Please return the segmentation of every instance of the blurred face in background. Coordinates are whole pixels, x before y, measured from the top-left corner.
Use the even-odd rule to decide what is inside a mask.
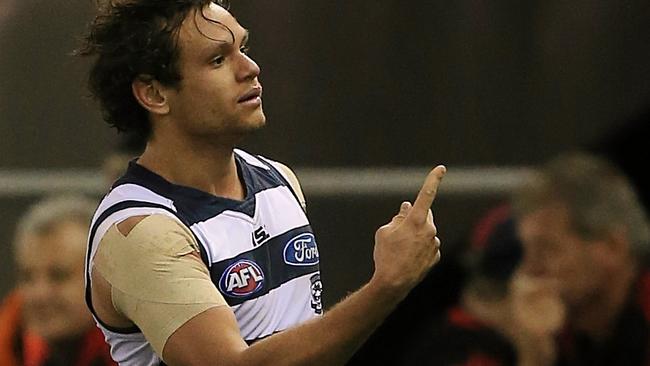
[[[28,233],[19,238],[16,247],[16,258],[19,274],[19,289],[24,299],[24,325],[27,330],[35,333],[49,341],[55,341],[80,335],[93,326],[92,319],[86,307],[84,297],[84,263],[87,229],[83,224],[72,221],[64,221],[54,225],[51,229],[41,233]]]
[[[569,308],[577,308],[594,298],[599,292],[599,283],[605,280],[602,269],[597,260],[596,252],[600,243],[587,241],[578,236],[572,229],[569,214],[566,208],[560,204],[549,204],[549,205],[530,212],[519,219],[518,231],[524,250],[522,268],[525,273],[534,277],[552,280],[557,284],[559,295]]]

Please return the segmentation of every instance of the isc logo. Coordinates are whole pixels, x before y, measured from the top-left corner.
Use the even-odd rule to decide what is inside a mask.
[[[242,259],[230,265],[223,273],[219,281],[219,288],[221,292],[233,297],[245,297],[258,291],[263,287],[264,279],[264,275],[260,267],[254,262],[250,260]]]
[[[291,239],[286,245],[284,249],[284,260],[286,264],[297,266],[307,266],[319,263],[319,254],[314,235],[310,233],[303,233]]]

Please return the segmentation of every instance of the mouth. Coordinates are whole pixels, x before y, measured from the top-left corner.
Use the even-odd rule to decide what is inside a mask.
[[[244,94],[238,99],[237,103],[249,103],[253,102],[256,103],[261,101],[262,91],[262,87],[260,86],[256,86]]]

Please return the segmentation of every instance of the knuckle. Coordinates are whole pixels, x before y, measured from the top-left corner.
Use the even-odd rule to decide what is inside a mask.
[[[385,236],[387,231],[389,227],[388,225],[389,224],[381,226],[379,229],[378,228],[375,234],[376,237],[381,237]]]
[[[437,234],[435,227],[431,226],[426,226],[422,231],[424,236],[428,238],[432,238],[436,236]]]
[[[417,229],[419,226],[418,222],[412,217],[414,216],[407,216],[402,222],[402,223],[407,230],[417,230]]]

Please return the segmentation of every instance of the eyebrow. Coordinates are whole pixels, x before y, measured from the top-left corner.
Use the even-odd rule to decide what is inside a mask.
[[[211,55],[218,53],[222,53],[231,48],[236,48],[234,43],[227,42],[223,41],[214,42],[214,44],[208,47],[209,53]],[[245,32],[239,44],[239,47],[246,45],[250,38],[250,32],[245,28]]]
[[[205,52],[209,60],[217,54],[222,54],[226,52],[230,48],[236,48],[234,41],[233,43],[225,41],[221,41],[213,39],[214,42],[209,46],[205,48]],[[244,31],[244,35],[243,35],[239,44],[239,47],[246,45],[250,38],[250,31],[242,27]]]
[[[204,48],[205,56],[211,59],[216,55],[225,53],[228,49],[232,47],[231,43],[227,42],[213,42],[212,44]]]

